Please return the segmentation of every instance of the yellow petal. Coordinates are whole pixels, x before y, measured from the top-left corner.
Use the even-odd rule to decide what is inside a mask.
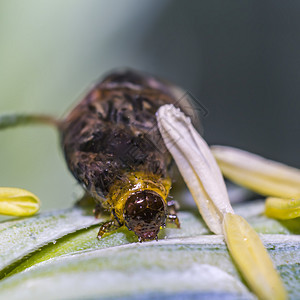
[[[268,217],[285,220],[300,217],[300,199],[286,199],[270,197],[266,199],[265,208],[265,213]]]
[[[249,286],[255,293],[259,299],[287,299],[287,295],[282,282],[278,274],[274,268],[273,264],[257,233],[252,228],[243,218],[235,214],[227,213],[224,218],[223,223],[224,231],[226,242],[232,256],[232,257]]]
[[[29,216],[35,214],[39,210],[40,206],[40,200],[33,194],[26,190],[17,188],[13,188],[1,187],[0,190],[0,214],[14,216]]]
[[[300,198],[300,170],[262,157],[236,148],[221,146],[213,146],[211,149],[224,176],[236,183],[263,195],[284,198]]]

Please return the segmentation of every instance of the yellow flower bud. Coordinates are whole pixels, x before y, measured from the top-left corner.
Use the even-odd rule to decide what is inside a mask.
[[[270,197],[266,199],[265,210],[265,214],[269,217],[282,220],[291,219],[295,218],[300,217],[300,199],[286,199]]]
[[[30,216],[34,214],[39,210],[40,206],[40,200],[35,195],[28,191],[23,189],[16,188],[0,187],[0,214],[14,216],[20,216],[18,217],[26,216]]]

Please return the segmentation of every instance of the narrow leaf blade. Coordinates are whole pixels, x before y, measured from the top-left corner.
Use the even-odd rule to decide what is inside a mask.
[[[0,224],[0,269],[2,270],[23,257],[50,242],[54,242],[59,238],[65,235],[101,222],[106,219],[97,219],[89,212],[87,210],[75,207],[77,208],[68,209],[59,211],[49,212],[34,216],[30,218],[26,218]]]

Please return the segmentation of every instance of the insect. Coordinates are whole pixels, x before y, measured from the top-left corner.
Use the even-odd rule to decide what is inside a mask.
[[[61,143],[69,170],[83,187],[88,195],[96,201],[95,216],[100,216],[103,211],[110,212],[110,220],[102,225],[98,234],[98,238],[124,225],[136,234],[140,242],[157,239],[158,231],[170,221],[180,228],[173,201],[168,198],[172,182],[171,177],[172,159],[159,133],[155,114],[159,107],[165,104],[173,104],[178,107],[176,92],[178,92],[177,87],[151,76],[132,70],[124,70],[111,73],[93,87],[87,94],[63,120],[55,122],[46,116],[36,116],[20,117],[20,123],[43,122],[55,124],[59,130],[61,138]]]
[[[94,87],[80,103],[74,108],[60,125],[62,147],[70,170],[75,177],[95,200],[97,204],[95,211],[96,217],[103,209],[111,212],[111,220],[101,226],[98,236],[100,239],[105,233],[124,225],[135,233],[141,241],[156,239],[160,228],[165,226],[168,220],[172,220],[179,228],[179,222],[174,209],[173,202],[167,200],[171,184],[169,173],[172,161],[170,154],[162,142],[156,122],[155,113],[160,106],[169,103],[173,103],[177,100],[172,93],[171,87],[152,77],[130,70],[111,73]]]

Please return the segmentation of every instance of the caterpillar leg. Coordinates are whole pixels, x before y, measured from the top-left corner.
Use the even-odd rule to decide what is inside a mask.
[[[167,215],[167,219],[168,223],[175,224],[177,228],[180,228],[180,223],[179,219],[177,215],[176,208],[176,201],[172,200],[171,200],[166,204],[168,204],[168,208],[169,214]]]
[[[113,220],[109,220],[111,221],[108,221],[103,224],[102,225],[99,230],[97,237],[99,240],[106,234],[108,234],[112,232],[113,231],[117,230],[120,226],[119,224],[115,224],[117,223]]]

